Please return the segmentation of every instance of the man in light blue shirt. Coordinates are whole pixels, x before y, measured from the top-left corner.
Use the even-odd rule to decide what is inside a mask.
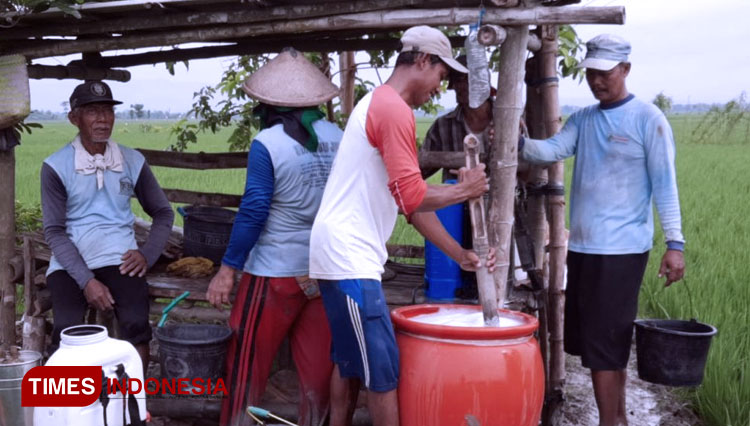
[[[631,44],[615,35],[599,35],[587,43],[587,55],[579,67],[586,68],[586,80],[598,103],[576,112],[568,119],[560,133],[546,140],[525,139],[522,144],[523,159],[535,163],[550,163],[575,155],[570,201],[570,230],[565,315],[565,351],[582,357],[582,365],[592,370],[592,381],[602,426],[626,425],[625,396],[626,368],[632,336],[633,321],[637,313],[638,293],[653,240],[652,199],[658,211],[666,242],[666,249],[658,274],[666,277],[666,286],[681,279],[684,272],[683,239],[674,161],[675,149],[671,128],[666,118],[656,106],[633,97],[626,88],[625,81],[631,66],[628,60]]]

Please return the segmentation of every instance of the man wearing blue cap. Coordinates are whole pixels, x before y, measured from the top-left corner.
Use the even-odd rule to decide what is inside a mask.
[[[652,199],[657,207],[666,242],[666,250],[661,262],[658,276],[666,276],[666,286],[681,279],[684,272],[683,239],[675,167],[675,146],[670,124],[658,108],[633,96],[627,90],[625,82],[631,67],[628,59],[630,44],[622,38],[611,35],[599,35],[587,43],[587,54],[580,67],[585,68],[587,82],[598,103],[577,111],[566,122],[560,133],[546,140],[525,139],[522,143],[522,158],[534,163],[550,163],[575,155],[570,201],[570,231],[565,312],[564,345],[566,353],[581,356],[583,366],[591,369],[593,385],[601,426],[626,425],[625,394],[626,370],[632,338],[633,321],[637,313],[639,290],[653,241]]]

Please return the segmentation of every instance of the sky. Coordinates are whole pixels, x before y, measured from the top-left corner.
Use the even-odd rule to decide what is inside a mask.
[[[660,92],[672,98],[675,104],[725,103],[750,89],[750,28],[747,21],[750,14],[750,0],[719,0],[715,1],[681,0],[582,0],[579,6],[610,6],[623,5],[626,9],[626,25],[576,25],[576,31],[584,42],[601,33],[616,34],[629,40],[632,46],[631,62],[632,68],[627,82],[628,90],[641,98],[651,100]],[[110,82],[115,98],[124,102],[123,108],[136,103],[144,104],[145,109],[184,112],[191,107],[194,93],[204,86],[218,84],[223,70],[231,63],[232,57],[190,61],[188,70],[182,63],[175,66],[176,76],[171,76],[162,64],[130,67],[131,81],[126,83]],[[61,103],[67,100],[74,87],[80,82],[76,80],[30,80],[31,109],[62,111]],[[594,100],[585,82],[579,83],[568,78],[560,81],[560,104],[581,106],[592,104]],[[49,58],[35,63],[62,65],[81,56],[70,55],[65,57]],[[441,96],[440,103],[449,109],[456,104],[451,91]],[[379,78],[371,71],[364,70],[358,75],[377,84]],[[390,69],[383,69],[379,75],[385,81],[390,73]],[[119,53],[135,53],[124,50]]]

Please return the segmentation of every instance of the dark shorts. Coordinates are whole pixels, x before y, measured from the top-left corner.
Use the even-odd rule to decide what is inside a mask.
[[[132,277],[120,274],[118,266],[109,266],[93,270],[95,278],[107,286],[115,301],[114,311],[118,326],[119,338],[127,341],[134,345],[148,343],[151,339],[152,333],[149,321],[149,307],[148,286],[145,277]],[[60,339],[60,332],[65,328],[75,325],[83,324],[88,305],[83,292],[72,277],[65,270],[59,270],[54,272],[47,277],[47,287],[51,290],[54,327],[50,351],[54,351],[58,347]]]
[[[564,348],[567,353],[582,357],[582,366],[594,370],[620,370],[626,368],[629,356],[633,330],[633,322],[636,317],[638,308],[638,294],[648,260],[648,253],[620,255],[598,255],[567,252],[567,283],[565,305],[564,332]]]
[[[379,281],[364,279],[333,281],[319,280],[322,298],[332,335],[332,360],[338,366],[341,377],[360,379],[367,389],[377,392],[386,392],[397,388],[399,373],[399,356],[389,310]]]

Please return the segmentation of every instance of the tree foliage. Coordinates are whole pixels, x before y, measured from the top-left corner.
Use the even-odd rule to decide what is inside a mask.
[[[131,104],[130,107],[130,117],[140,119],[144,117],[144,105],[142,104]]]
[[[585,74],[584,70],[576,67],[581,61],[581,57],[583,53],[583,42],[578,36],[574,28],[570,25],[562,25],[558,27],[558,56],[561,58],[558,64],[560,74],[563,78],[570,77],[581,82]]]
[[[667,96],[662,92],[658,93],[652,102],[655,105],[665,114],[669,113],[672,108],[673,102],[671,97]]]
[[[74,6],[82,5],[87,2],[94,2],[90,0],[0,0],[0,12],[13,15],[4,18],[0,26],[6,28],[15,26],[23,17],[29,14],[42,12],[52,8],[57,8],[67,14],[79,19],[81,18],[81,14]]]
[[[243,92],[241,87],[244,80],[269,60],[269,55],[239,56],[227,69],[218,84],[204,87],[194,94],[194,102],[186,118],[172,126],[171,133],[176,139],[169,149],[183,152],[190,144],[197,143],[200,134],[206,132],[216,133],[223,128],[234,127],[228,141],[230,151],[246,150],[259,126],[259,122],[252,115],[252,109],[258,104]],[[583,75],[582,71],[575,68],[579,61],[582,43],[572,26],[565,25],[560,27],[560,72],[563,77],[571,76],[580,80]],[[366,51],[369,56],[368,62],[357,64],[358,69],[373,68],[380,81],[379,69],[387,68],[397,54],[395,50]],[[354,104],[384,81],[374,82],[355,77]],[[306,52],[306,57],[322,69],[330,69],[334,60],[327,55]],[[437,114],[442,108],[438,102],[440,94],[425,104],[420,106],[419,110],[427,114]],[[340,111],[338,97],[332,103],[334,110],[332,114],[336,122],[343,128],[348,117],[343,116]],[[439,27],[448,36],[463,35],[466,30],[462,27]],[[401,38],[400,31],[371,37]],[[491,64],[496,64],[500,49],[495,49],[491,58]],[[170,72],[174,73],[174,63],[166,64]],[[448,83],[444,81],[442,93],[446,88]]]
[[[217,85],[204,87],[194,94],[194,102],[186,118],[172,126],[171,133],[177,140],[168,148],[177,151],[183,151],[192,143],[197,143],[200,134],[206,132],[216,133],[223,128],[231,127],[235,128],[228,139],[229,149],[233,151],[247,150],[260,124],[252,114],[252,109],[257,105],[256,101],[248,97],[242,89],[242,84],[246,78],[269,60],[271,55],[250,55],[238,57],[227,69]],[[380,69],[385,68],[396,54],[394,50],[367,51],[369,62],[357,65],[359,69],[368,68]],[[378,85],[371,81],[355,77],[355,104]],[[318,53],[305,53],[306,58],[322,69],[330,68],[333,62],[331,57]],[[343,128],[348,117],[343,116],[340,111],[340,103],[337,97],[332,104],[334,120]],[[436,114],[441,108],[436,99],[432,99],[419,109],[428,114]],[[447,35],[457,34],[460,30],[446,30]],[[398,38],[401,33],[394,33],[387,36]],[[374,37],[387,37],[384,34]]]

